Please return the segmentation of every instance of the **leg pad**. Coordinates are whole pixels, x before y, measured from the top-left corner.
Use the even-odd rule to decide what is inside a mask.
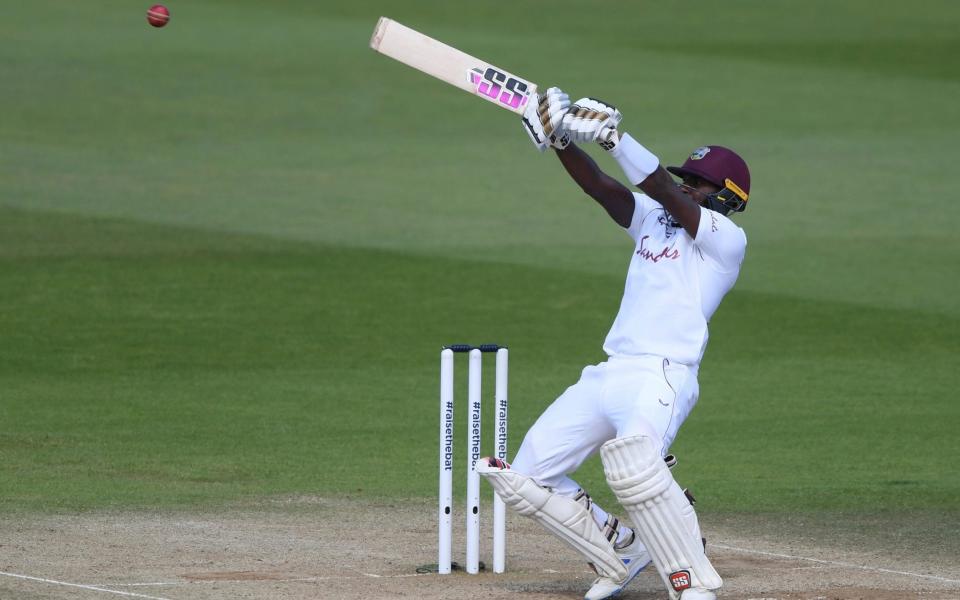
[[[672,597],[677,599],[684,590],[713,590],[722,587],[721,579],[705,555],[693,507],[673,478],[652,440],[643,435],[614,439],[601,446],[601,456],[608,483],[624,508],[634,522],[634,531],[647,548]]]
[[[506,505],[523,515],[533,519],[585,556],[600,574],[615,580],[624,580],[627,576],[627,570],[616,553],[613,546],[597,525],[590,511],[581,503],[572,498],[559,495],[537,484],[531,477],[515,472],[494,460],[482,458],[476,462],[477,472],[489,481]]]

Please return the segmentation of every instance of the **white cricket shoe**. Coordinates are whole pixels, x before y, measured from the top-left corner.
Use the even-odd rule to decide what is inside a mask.
[[[680,597],[681,600],[716,600],[716,594],[712,591],[704,589],[691,588],[683,591]]]
[[[584,596],[585,600],[603,600],[617,596],[643,569],[651,563],[651,557],[645,548],[635,536],[633,541],[627,546],[616,551],[628,572],[626,578],[620,581],[604,576],[598,577]],[[691,600],[700,600],[695,597],[691,597]]]

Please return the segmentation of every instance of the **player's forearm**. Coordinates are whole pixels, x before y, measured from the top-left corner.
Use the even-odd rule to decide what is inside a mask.
[[[564,149],[556,151],[559,159],[568,173],[586,194],[595,199],[620,226],[628,227],[633,217],[634,203],[632,193],[624,186],[604,173],[598,166],[592,158],[574,144],[571,144]]]
[[[646,194],[661,204],[664,208],[675,220],[681,224],[691,237],[696,237],[701,213],[700,207],[692,198],[680,191],[677,185],[669,174],[662,166],[658,166],[652,173],[637,185]]]
[[[581,188],[586,193],[592,196],[599,191],[602,172],[592,158],[574,144],[570,144],[565,149],[556,151],[557,156],[567,172]]]

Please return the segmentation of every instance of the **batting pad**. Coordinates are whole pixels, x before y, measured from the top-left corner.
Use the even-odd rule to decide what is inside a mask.
[[[559,495],[537,484],[532,478],[509,469],[489,465],[490,461],[482,458],[476,462],[476,471],[488,480],[505,503],[520,514],[531,518],[559,537],[586,557],[600,575],[619,581],[627,578],[627,570],[616,553],[613,545],[604,535],[585,506],[571,498]]]
[[[653,440],[645,436],[632,436],[609,441],[600,448],[607,481],[620,502],[634,522],[634,531],[647,548],[673,599],[679,598],[685,589],[712,590],[722,587],[722,581],[705,554],[694,511],[661,457]]]

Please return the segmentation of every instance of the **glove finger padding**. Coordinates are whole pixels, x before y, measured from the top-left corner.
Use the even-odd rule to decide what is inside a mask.
[[[539,94],[536,98],[536,102],[529,102],[524,112],[522,119],[525,129],[538,150],[544,151],[548,145],[561,149],[565,148],[571,140],[561,124],[570,104],[569,96],[557,87],[551,87],[543,94]]]
[[[552,135],[555,133],[562,133],[556,130],[561,129],[563,118],[566,114],[570,106],[569,96],[557,87],[551,87],[547,91],[540,103],[539,112],[542,124],[547,135]]]
[[[591,142],[596,141],[604,129],[615,129],[622,119],[622,115],[615,107],[595,98],[582,98],[570,107],[562,122],[563,126],[571,135],[572,141],[583,142]]]

